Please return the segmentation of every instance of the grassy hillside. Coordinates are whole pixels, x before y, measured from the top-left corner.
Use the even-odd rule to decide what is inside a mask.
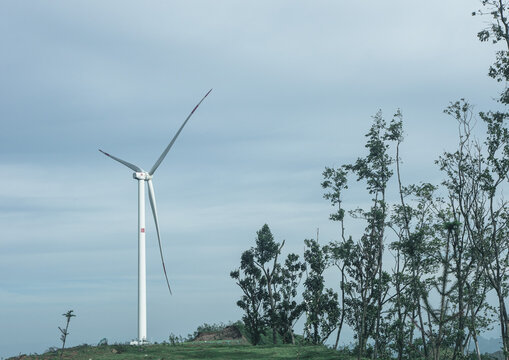
[[[351,360],[337,352],[322,346],[309,346],[289,345],[267,346],[235,345],[224,343],[205,344],[201,343],[187,343],[173,346],[167,344],[150,345],[144,346],[116,345],[92,346],[84,345],[64,350],[63,359],[91,360],[120,360],[126,359],[163,360],[180,359],[184,360],[205,359],[216,359],[227,360],[234,359],[249,360],[272,359],[314,359],[318,360],[333,359]],[[10,358],[10,360],[19,359],[59,359],[59,353],[52,352],[39,355],[21,356]]]

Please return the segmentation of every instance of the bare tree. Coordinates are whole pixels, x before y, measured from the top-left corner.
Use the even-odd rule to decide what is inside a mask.
[[[68,329],[71,318],[77,316],[73,314],[73,310],[70,310],[64,314],[62,314],[66,319],[66,325],[64,330],[60,327],[58,327],[61,333],[62,347],[60,355],[60,358],[62,358],[65,346],[66,339],[69,334]]]

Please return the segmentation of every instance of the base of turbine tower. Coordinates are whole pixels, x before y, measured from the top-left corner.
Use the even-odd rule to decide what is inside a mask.
[[[151,343],[147,340],[134,340],[130,342],[130,345],[135,345],[139,346],[144,345],[148,345]]]

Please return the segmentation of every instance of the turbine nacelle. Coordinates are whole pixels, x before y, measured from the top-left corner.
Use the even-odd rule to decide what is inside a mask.
[[[133,173],[133,178],[137,180],[141,180],[148,181],[152,179],[152,175],[151,175],[146,172],[137,172]]]

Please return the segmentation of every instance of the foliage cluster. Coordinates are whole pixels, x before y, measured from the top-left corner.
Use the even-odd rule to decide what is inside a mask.
[[[305,315],[304,338],[312,344],[323,344],[335,331],[337,349],[344,325],[348,325],[355,335],[354,352],[357,358],[386,359],[482,359],[478,338],[480,333],[496,324],[500,330],[503,358],[509,360],[509,314],[507,309],[509,292],[509,203],[503,196],[509,182],[509,113],[505,110],[509,102],[509,90],[506,85],[497,101],[502,110],[473,113],[473,106],[463,99],[453,102],[443,111],[458,124],[457,150],[443,153],[435,162],[444,177],[440,184],[422,183],[405,185],[402,177],[400,147],[403,140],[403,114],[398,110],[388,122],[380,111],[374,115],[372,124],[366,135],[366,154],[353,162],[337,167],[326,167],[323,173],[324,198],[335,208],[329,219],[339,224],[338,239],[322,246],[317,239],[306,239],[302,263],[298,254],[290,254],[284,264],[279,259],[284,243],[276,243],[266,223],[257,233],[256,245],[242,254],[240,267],[230,274],[244,292],[237,305],[244,310],[244,323],[255,345],[267,330],[272,330],[274,345],[277,333],[287,342],[293,341],[293,327],[300,316]],[[504,44],[504,50],[498,51],[495,62],[489,69],[489,76],[507,85],[509,78],[509,37],[508,2],[501,0],[481,0],[482,9],[473,14],[491,18],[491,24],[477,34],[480,40]],[[370,205],[346,210],[343,202],[353,180],[364,187]],[[327,269],[337,270],[340,280],[335,289],[325,288],[324,273]],[[364,230],[348,234],[346,215],[364,224]],[[475,138],[473,128],[478,117],[485,129],[480,139]],[[300,279],[304,278],[301,295],[297,296]],[[488,301],[489,296],[497,300],[493,304]],[[398,194],[390,199],[388,193]]]

